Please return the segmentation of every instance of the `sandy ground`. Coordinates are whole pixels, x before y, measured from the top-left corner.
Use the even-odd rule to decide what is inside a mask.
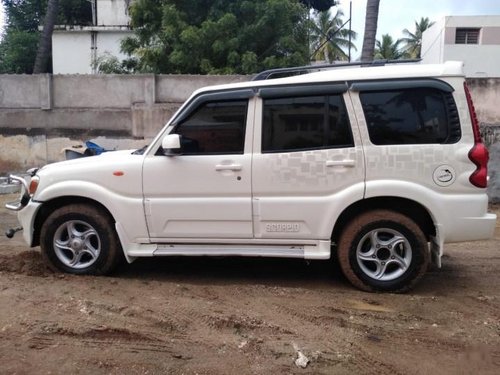
[[[0,242],[0,373],[13,374],[355,374],[499,374],[500,367],[500,226],[496,227],[495,240],[448,245],[442,270],[431,269],[412,292],[405,294],[371,294],[358,291],[349,285],[330,262],[312,262],[266,259],[247,259],[167,258],[145,259],[122,267],[111,277],[82,277],[52,273],[43,265],[39,248],[28,250],[19,233],[12,241],[2,236]],[[16,224],[16,216],[0,207],[0,230]],[[298,350],[310,360],[306,368],[297,367]],[[7,201],[16,196],[0,196],[1,206]]]

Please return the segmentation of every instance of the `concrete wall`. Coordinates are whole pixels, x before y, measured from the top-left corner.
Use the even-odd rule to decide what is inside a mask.
[[[139,148],[150,141],[178,108],[196,89],[206,86],[248,80],[247,76],[137,75],[0,75],[0,164],[15,165],[22,169],[64,159],[61,149],[93,139],[107,149]],[[490,198],[500,201],[500,122],[500,79],[469,79],[468,82],[482,128],[483,139],[490,149]]]
[[[477,79],[472,78],[466,79],[474,101],[474,105],[480,122],[494,124],[500,124],[500,78],[495,78]]]
[[[107,148],[133,148],[142,146],[155,136],[181,104],[197,89],[206,86],[248,80],[246,76],[210,76],[126,75],[0,75],[0,160],[10,164],[17,163],[21,169],[34,165],[40,165],[63,159],[61,148],[81,143],[86,140],[98,138],[100,143],[107,144]]]

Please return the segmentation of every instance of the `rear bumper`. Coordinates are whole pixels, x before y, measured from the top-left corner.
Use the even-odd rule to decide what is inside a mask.
[[[488,213],[481,217],[460,217],[452,222],[453,230],[445,236],[445,243],[469,241],[482,240],[486,240],[493,237],[496,225],[497,215]]]

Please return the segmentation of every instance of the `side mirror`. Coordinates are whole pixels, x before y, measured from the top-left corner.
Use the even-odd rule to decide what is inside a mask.
[[[181,139],[179,134],[169,134],[163,138],[162,142],[163,154],[167,156],[171,156],[180,155],[182,152],[181,143]]]

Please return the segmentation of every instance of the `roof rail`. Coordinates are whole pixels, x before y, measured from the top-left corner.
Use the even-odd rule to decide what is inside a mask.
[[[399,64],[420,62],[422,59],[401,59],[399,60],[376,60],[369,62],[355,62],[331,64],[323,64],[303,66],[298,67],[282,68],[271,69],[258,73],[251,81],[255,81],[279,78],[305,74],[313,72],[338,68],[352,66],[361,66],[365,67],[382,66],[389,64]]]

